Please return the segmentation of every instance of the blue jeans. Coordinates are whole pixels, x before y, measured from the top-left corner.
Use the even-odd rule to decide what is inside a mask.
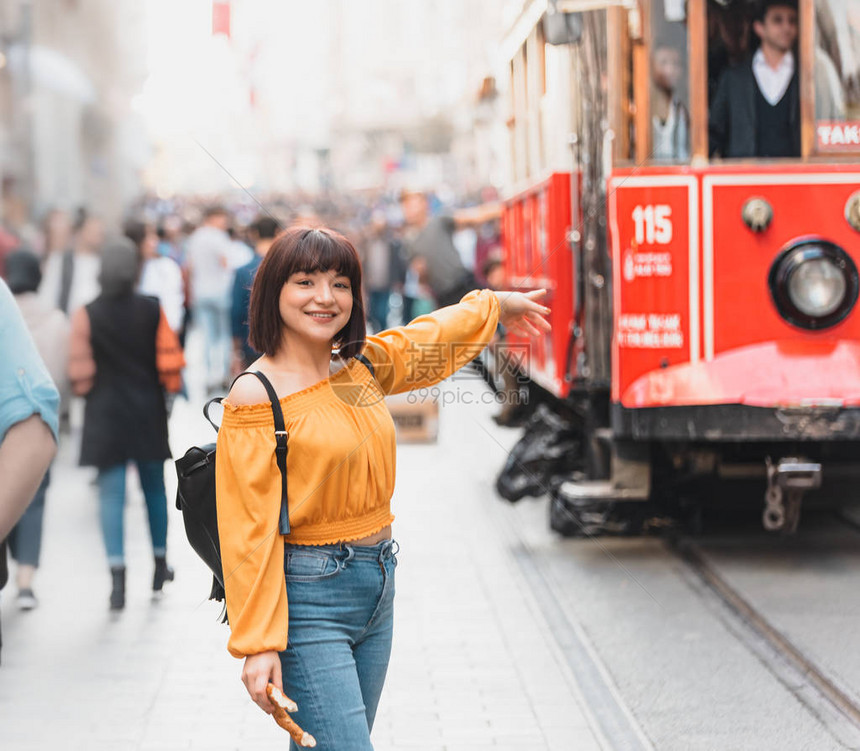
[[[390,657],[393,628],[394,575],[398,545],[392,539],[373,546],[351,546],[347,544],[323,546],[285,545],[285,568],[289,610],[288,647],[280,653],[284,693],[297,703],[299,711],[292,716],[300,726],[315,737],[319,751],[373,751],[370,736]],[[290,751],[298,751],[298,747],[291,741]]]
[[[50,468],[46,473],[32,501],[8,537],[10,555],[21,565],[39,566],[41,546],[45,500],[46,494],[50,481]]]
[[[124,514],[126,490],[126,464],[120,464],[100,469],[98,475],[101,526],[109,564],[111,567],[124,565]],[[167,522],[167,503],[164,479],[164,461],[136,461],[140,479],[146,502],[150,532],[154,556],[164,556],[166,552]]]

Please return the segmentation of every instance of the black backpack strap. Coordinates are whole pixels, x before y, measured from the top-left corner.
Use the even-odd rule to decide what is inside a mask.
[[[265,375],[259,371],[246,371],[236,376],[230,387],[241,377],[248,374],[255,375],[263,385],[270,400],[274,420],[276,445],[275,450],[277,464],[281,474],[282,482],[281,503],[279,519],[279,534],[286,535],[290,533],[287,486],[287,470],[288,436],[283,415],[277,395],[272,385]],[[222,403],[223,396],[208,400],[203,409],[204,416],[217,432],[218,428],[209,416],[210,406],[214,403]]]
[[[279,522],[279,534],[284,535],[290,534],[290,529],[288,505],[287,468],[288,439],[289,435],[286,429],[283,415],[277,395],[272,385],[263,373],[259,371],[252,372],[261,382],[265,388],[270,399],[274,421],[276,445],[275,450],[276,460],[281,474],[282,484],[281,504]]]
[[[210,406],[214,403],[221,404],[224,398],[225,397],[216,397],[207,401],[203,408],[203,413],[205,418],[212,426],[217,433],[220,427],[214,423],[209,414]],[[236,381],[241,377],[245,375],[252,374],[257,375],[257,373],[253,373],[250,371],[244,371],[235,377],[232,382],[228,391],[231,390]],[[267,380],[264,385],[268,384]]]
[[[357,353],[354,357],[365,365],[370,372],[371,376],[375,379],[375,371],[373,366],[370,360],[362,353]]]

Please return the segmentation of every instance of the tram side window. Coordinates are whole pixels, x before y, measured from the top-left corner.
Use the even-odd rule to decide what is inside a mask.
[[[860,148],[860,0],[815,0],[815,17],[814,81],[816,124],[816,150],[820,152],[857,152]]]
[[[685,63],[687,58],[687,36],[685,18],[685,5],[683,0],[655,0],[651,5],[652,9],[651,24],[653,42],[651,46],[651,90],[652,152],[651,157],[654,161],[671,162],[682,162],[690,160],[689,82]]]
[[[800,156],[800,91],[797,68],[798,13],[796,0],[766,0],[753,4],[737,1],[722,6],[711,2],[708,15],[709,41],[709,154],[726,158],[772,158]]]

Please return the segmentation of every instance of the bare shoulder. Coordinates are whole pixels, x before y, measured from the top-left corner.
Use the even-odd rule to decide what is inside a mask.
[[[257,377],[248,375],[238,379],[233,385],[226,400],[231,404],[235,406],[244,405],[251,405],[270,402],[265,388],[261,382]]]

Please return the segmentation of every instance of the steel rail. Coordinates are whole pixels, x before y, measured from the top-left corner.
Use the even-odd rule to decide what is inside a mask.
[[[850,748],[859,748],[856,744],[860,738],[860,703],[852,697],[759,612],[755,607],[727,582],[707,560],[698,545],[687,538],[678,536],[667,540],[667,546],[696,576],[719,601],[738,624],[751,631],[763,642],[767,649],[763,650],[750,639],[742,636],[744,629],[735,629],[735,635],[760,658],[767,669],[779,680],[837,737],[852,736]],[[823,706],[829,706],[843,722],[833,722],[837,717],[827,718],[821,710]],[[786,664],[791,670],[793,679],[786,679]]]

